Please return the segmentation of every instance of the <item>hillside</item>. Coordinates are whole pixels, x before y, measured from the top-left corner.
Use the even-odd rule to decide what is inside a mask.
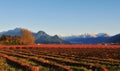
[[[56,35],[52,36],[49,35],[43,31],[40,31],[36,33],[33,32],[32,35],[33,35],[35,39],[35,43],[40,43],[53,44],[59,44],[64,43],[68,43],[70,42],[66,42],[64,41]],[[22,36],[21,30],[23,29],[21,28],[15,28],[15,29],[2,32],[0,32],[0,36],[4,35],[11,36]]]
[[[109,38],[108,42],[111,43],[116,43],[120,44],[120,34],[116,34],[118,35],[115,35],[110,38]]]
[[[35,38],[35,42],[38,43],[48,43],[46,44],[50,43],[52,44],[55,43],[59,44],[63,43],[67,43],[61,39],[56,35],[52,36],[49,35],[43,31],[39,31],[38,33],[33,33],[33,34]]]
[[[97,34],[83,34],[75,36],[71,36],[61,37],[63,40],[68,41],[71,43],[78,44],[80,43],[85,44],[92,44],[103,43],[107,42],[107,40],[112,36],[107,35],[109,34],[103,33],[99,33]]]
[[[67,44],[65,43],[69,44],[67,43],[76,44],[90,44],[105,43],[120,43],[120,34],[119,34],[112,36],[107,35],[109,34],[104,33],[90,34],[85,34],[74,36],[68,36],[64,37],[63,35],[63,37],[56,35],[52,36],[47,34],[47,33],[43,31],[39,31],[36,33],[32,32],[32,36],[33,35],[35,39],[35,43],[39,43],[54,44]],[[5,35],[10,36],[8,35],[13,36],[21,36],[22,35],[21,30],[23,28],[15,28],[15,29],[2,32],[0,32],[0,36]]]

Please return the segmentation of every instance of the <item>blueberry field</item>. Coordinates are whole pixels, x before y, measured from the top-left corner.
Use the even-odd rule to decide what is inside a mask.
[[[25,47],[18,46],[20,47],[14,46],[6,46],[8,47],[1,46],[0,51],[0,71],[120,71],[120,48],[114,47],[115,48],[100,47],[95,48],[91,46],[87,47],[83,47],[79,45],[75,45],[65,46],[62,45],[61,47],[56,45],[49,46],[49,45],[44,46],[40,45],[42,46],[23,46]],[[89,48],[90,47],[92,48]]]

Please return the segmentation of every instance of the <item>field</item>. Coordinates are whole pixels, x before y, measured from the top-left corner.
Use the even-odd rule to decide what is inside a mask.
[[[38,45],[24,45],[18,46],[0,46],[0,71],[120,71],[120,45],[100,45],[102,44],[95,45],[73,44],[75,45],[69,44],[70,45],[60,44],[40,44]]]

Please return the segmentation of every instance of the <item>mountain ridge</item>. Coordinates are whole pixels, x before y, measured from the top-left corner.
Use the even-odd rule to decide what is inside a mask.
[[[60,38],[58,38],[60,37],[56,35],[52,36],[49,35],[43,31],[38,31],[37,33],[31,32],[33,35],[35,39],[35,43],[43,43],[50,44],[48,43],[54,44],[55,43],[57,44],[68,43],[66,42]],[[0,32],[0,36],[4,35],[17,36],[21,36],[22,35],[21,30],[23,28],[15,28],[15,29],[2,32]]]
[[[111,36],[106,33],[100,33],[90,34],[86,33],[88,34],[83,34],[75,36],[76,35],[70,36],[64,36],[66,37],[56,35],[52,36],[47,34],[46,32],[42,31],[38,31],[37,33],[33,32],[32,33],[35,39],[35,42],[38,43],[42,43],[51,44],[55,43],[60,44],[66,43],[77,44],[90,44],[105,43],[120,43],[120,34],[119,34],[112,36]],[[15,29],[2,32],[0,32],[0,36],[3,35],[17,36],[21,36],[22,34],[21,33],[21,29],[23,28],[15,28]]]
[[[115,44],[117,43],[117,44],[120,44],[120,34],[115,35],[111,36],[105,33],[102,33],[102,36],[101,33],[99,33],[93,36],[93,35],[90,34],[87,34],[87,37],[85,33],[85,36],[83,36],[83,34],[82,35],[79,35],[79,36],[77,35],[77,36],[68,36],[68,37],[61,37],[61,38],[66,41],[69,41],[70,43],[73,43],[73,44],[98,44],[98,43],[110,43],[111,44],[111,43],[115,43]],[[89,35],[89,36],[88,36]]]

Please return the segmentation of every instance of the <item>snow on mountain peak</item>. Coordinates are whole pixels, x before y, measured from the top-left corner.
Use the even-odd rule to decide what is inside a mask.
[[[94,33],[92,34],[87,33],[83,34],[77,35],[65,36],[61,37],[64,38],[91,38],[104,37],[110,37],[108,34],[104,33]]]

